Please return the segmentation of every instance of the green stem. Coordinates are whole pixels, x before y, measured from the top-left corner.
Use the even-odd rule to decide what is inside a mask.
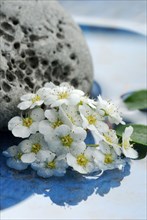
[[[87,146],[94,147],[98,147],[100,145],[98,144],[86,144]]]

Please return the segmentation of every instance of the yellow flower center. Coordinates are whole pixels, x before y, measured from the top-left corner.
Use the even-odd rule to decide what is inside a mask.
[[[64,91],[66,92],[62,92],[58,94],[58,99],[65,99],[69,97],[69,96],[68,92]]]
[[[41,100],[41,97],[38,95],[37,95],[33,98],[32,99],[32,103],[34,103]]]
[[[89,115],[88,117],[87,115],[87,119],[89,123],[90,124],[94,124],[94,126],[97,120],[95,116],[91,115]]]
[[[82,154],[81,154],[77,156],[77,162],[80,166],[84,166],[85,167],[88,162],[88,159]]]
[[[125,149],[128,149],[129,144],[127,140],[124,140],[123,145]]]
[[[83,101],[80,101],[78,104],[79,106],[82,105],[83,105]]]
[[[57,168],[56,167],[56,165],[54,161],[50,162],[48,162],[46,166],[46,168],[53,169]]]
[[[37,143],[35,144],[33,144],[31,149],[31,153],[32,152],[36,154],[38,153],[41,148],[41,145]]]
[[[53,123],[52,126],[54,128],[58,127],[63,124],[61,120],[59,119]]]
[[[33,122],[32,118],[26,117],[28,118],[24,118],[23,121],[23,126],[28,127],[30,127],[31,126]]]
[[[61,137],[61,141],[64,146],[69,147],[70,147],[73,141],[73,139],[69,136],[71,135],[69,135]]]
[[[110,154],[105,154],[105,156],[104,163],[109,164],[113,162],[112,155]]]

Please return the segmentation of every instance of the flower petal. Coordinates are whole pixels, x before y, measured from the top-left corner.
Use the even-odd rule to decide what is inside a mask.
[[[123,147],[123,152],[125,156],[129,158],[134,159],[138,158],[138,152],[134,149],[131,147],[127,148],[129,149],[124,149]]]
[[[39,125],[39,132],[42,134],[46,136],[51,135],[53,132],[53,130],[50,125],[48,121],[49,120],[44,120],[40,122]]]
[[[35,96],[36,95],[32,93],[28,93],[26,94],[22,96],[21,96],[20,100],[21,98],[21,101],[24,101],[33,99]]]
[[[33,122],[31,126],[30,127],[30,132],[31,134],[35,134],[39,129],[39,122]]]
[[[37,159],[40,161],[47,161],[45,160],[51,161],[55,158],[55,154],[48,150],[40,150],[37,155]]]
[[[44,136],[42,134],[38,133],[34,134],[32,134],[29,139],[33,144],[35,143],[39,143],[44,142]]]
[[[42,105],[44,101],[42,100],[38,101],[37,101],[30,106],[30,109],[32,109],[36,106],[41,106]]]
[[[75,156],[79,155],[79,154],[83,153],[86,148],[86,144],[83,142],[74,142],[71,147],[70,149],[70,153]]]
[[[8,123],[8,129],[11,130],[16,126],[19,125],[23,124],[22,123],[22,121],[21,117],[15,116],[17,117],[13,117]]]
[[[37,109],[33,109],[30,115],[30,116],[33,120],[34,121],[40,121],[44,119],[45,118],[44,114],[44,110],[41,108],[35,108]]]
[[[17,105],[18,108],[22,110],[26,110],[26,109],[30,108],[30,107],[32,103],[31,101],[24,101],[20,103]]]
[[[133,131],[133,127],[131,126],[127,127],[126,127],[122,137],[126,139],[130,138],[131,134],[132,136]]]
[[[77,160],[76,159],[72,154],[68,153],[67,156],[67,161],[68,165],[72,167],[74,170],[80,172],[78,173],[86,174],[87,173],[85,169],[81,166],[77,164]]]
[[[57,127],[55,131],[55,134],[60,137],[61,136],[65,136],[69,134],[71,129],[70,128],[70,127],[66,125],[62,125],[58,127]]]
[[[20,170],[18,171],[25,170],[28,166],[28,164],[24,163],[23,164],[20,160],[16,160],[13,158],[9,158],[6,163],[7,163],[7,166],[16,170]]]
[[[56,110],[54,109],[50,110],[46,110],[45,113],[45,117],[51,122],[55,122],[57,120],[58,116],[58,114]]]
[[[73,132],[72,131],[71,135],[74,139],[74,141],[82,141],[86,139],[87,133],[83,128],[79,127],[74,127]]]
[[[29,137],[30,133],[30,132],[29,128],[21,125],[17,126],[15,126],[12,131],[13,135],[16,137],[26,138]]]
[[[15,145],[10,147],[5,151],[3,151],[3,155],[7,157],[13,157],[17,154],[18,150],[18,147]]]
[[[31,141],[26,139],[27,140],[23,140],[23,141],[19,143],[19,146],[23,154],[24,153],[30,153],[31,151],[32,145]]]
[[[26,153],[28,154],[23,154],[21,157],[21,161],[24,163],[31,163],[35,161],[36,160],[36,156],[35,153]]]

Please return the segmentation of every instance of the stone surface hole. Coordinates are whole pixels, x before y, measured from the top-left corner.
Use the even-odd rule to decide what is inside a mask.
[[[21,48],[20,47],[20,43],[19,42],[15,42],[14,44],[14,48],[17,49]]]
[[[11,89],[10,85],[8,84],[4,81],[3,80],[2,87],[5,92],[9,92]]]
[[[8,103],[11,101],[10,97],[9,97],[6,95],[2,98]]]
[[[13,17],[14,18],[11,18],[13,25],[17,25],[19,23],[18,19],[17,19]]]

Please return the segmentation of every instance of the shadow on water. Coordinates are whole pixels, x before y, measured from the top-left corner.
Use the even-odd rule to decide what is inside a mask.
[[[130,165],[127,163],[123,171],[118,170],[118,169],[106,171],[100,176],[93,176],[87,177],[77,173],[69,170],[64,177],[52,177],[49,179],[45,179],[37,177],[35,172],[30,169],[20,172],[12,170],[6,166],[6,158],[2,154],[4,147],[8,147],[12,145],[12,144],[16,144],[16,140],[19,140],[15,138],[8,132],[1,132],[0,135],[0,150],[1,172],[0,170],[1,181],[0,185],[1,199],[1,209],[7,208],[17,204],[30,196],[35,193],[49,198],[49,203],[50,205],[50,200],[54,203],[60,206],[64,206],[66,205],[73,206],[78,204],[82,201],[87,199],[87,198],[94,193],[100,196],[103,196],[109,192],[111,188],[120,186],[122,179],[130,174]]]

